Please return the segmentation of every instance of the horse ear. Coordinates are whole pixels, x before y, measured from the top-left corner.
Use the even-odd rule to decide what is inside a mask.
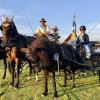
[[[6,18],[3,14],[2,18],[2,22],[3,22],[7,19]]]
[[[14,17],[13,15],[10,19],[10,21],[13,21]]]

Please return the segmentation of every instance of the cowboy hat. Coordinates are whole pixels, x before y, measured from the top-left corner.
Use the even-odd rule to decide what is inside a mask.
[[[39,21],[41,22],[45,22],[47,21],[43,18]]]

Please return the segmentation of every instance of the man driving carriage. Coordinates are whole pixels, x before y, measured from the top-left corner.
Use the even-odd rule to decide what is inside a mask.
[[[59,30],[57,27],[57,26],[50,28],[47,24],[46,26],[46,21],[43,17],[39,22],[40,22],[40,25],[38,29],[36,30],[35,35],[36,36],[42,37],[40,36],[45,37],[46,37],[51,41],[53,41],[58,42],[60,37],[58,32]]]
[[[39,27],[36,31],[35,35],[38,36],[40,36],[47,37],[50,32],[50,29],[48,25],[46,25],[46,21],[43,17],[39,22],[40,22],[40,26]]]
[[[71,45],[75,48],[76,48],[76,49],[80,55],[80,47],[83,47],[85,54],[85,58],[90,58],[91,54],[90,55],[90,50],[89,37],[87,33],[86,35],[86,28],[83,24],[81,27],[80,25],[79,31],[80,29],[80,34],[75,33],[77,32],[72,32],[65,41],[65,43],[69,43]]]

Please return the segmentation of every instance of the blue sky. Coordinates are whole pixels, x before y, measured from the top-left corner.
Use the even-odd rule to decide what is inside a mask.
[[[28,35],[32,35],[32,31],[30,27],[30,26],[31,25],[33,29],[35,31],[39,25],[39,20],[43,17],[47,20],[47,24],[50,26],[55,26],[56,24],[60,30],[62,38],[63,38],[68,35],[68,33],[72,31],[72,21],[74,13],[76,14],[77,18],[77,24],[78,28],[80,25],[86,25],[87,27],[87,32],[89,32],[89,35],[94,38],[100,37],[100,11],[99,13],[100,7],[100,0],[0,0],[0,19],[2,15],[6,15],[10,16],[14,15],[15,16],[14,21],[17,27],[19,32]],[[96,24],[96,26],[90,33],[90,31],[94,25],[95,26]],[[28,20],[27,19],[25,15],[27,15],[28,18]],[[28,21],[29,19],[30,24],[29,25]],[[97,37],[93,37],[96,36],[98,36]],[[1,18],[0,21],[1,23]]]

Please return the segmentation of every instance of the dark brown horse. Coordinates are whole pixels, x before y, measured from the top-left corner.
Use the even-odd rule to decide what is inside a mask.
[[[40,63],[38,67],[40,68],[38,69],[42,69],[44,73],[44,90],[43,95],[45,95],[46,96],[48,92],[48,86],[47,79],[49,71],[51,74],[52,72],[52,83],[54,94],[54,96],[57,96],[56,86],[55,77],[55,71],[57,68],[57,61],[54,60],[54,56],[57,52],[59,56],[60,65],[62,66],[59,68],[64,70],[64,77],[63,86],[66,86],[66,71],[69,71],[70,73],[70,70],[73,75],[73,86],[75,86],[74,79],[75,71],[80,69],[80,67],[71,61],[70,62],[69,58],[75,61],[76,61],[80,62],[80,58],[78,57],[81,57],[77,54],[76,50],[71,47],[72,46],[67,45],[67,46],[64,44],[57,44],[48,40],[48,39],[44,37],[40,37],[36,39],[32,42],[32,43],[30,48],[22,48],[21,51],[26,53],[28,57],[35,59],[39,59],[37,61],[37,63]]]
[[[33,59],[35,58],[39,59],[37,61],[37,63],[40,63],[39,69],[42,69],[44,73],[44,90],[43,95],[45,95],[45,97],[48,93],[48,77],[49,71],[52,75],[52,82],[54,97],[57,97],[56,85],[55,78],[55,73],[56,65],[55,67],[56,61],[53,60],[53,55],[55,54],[55,50],[53,46],[50,41],[46,38],[42,37],[40,37],[38,38],[32,42],[32,44],[30,48],[31,49],[25,48],[24,48],[20,50],[26,53],[29,52],[27,55],[30,57],[30,55]]]
[[[33,37],[24,36],[18,33],[17,29],[13,21],[13,18],[11,18],[11,19],[7,17],[3,17],[3,20],[1,25],[0,28],[3,34],[3,42],[5,43],[7,52],[7,59],[9,63],[11,66],[12,81],[11,83],[12,87],[14,85],[15,77],[15,65],[17,66],[16,70],[18,71],[16,73],[17,81],[15,85],[15,87],[18,87],[19,85],[19,74],[21,66],[21,62],[26,60],[29,64],[30,70],[30,76],[32,72],[32,65],[30,60],[28,59],[27,58],[24,53],[19,50],[24,47],[28,47],[28,46],[33,39]]]

